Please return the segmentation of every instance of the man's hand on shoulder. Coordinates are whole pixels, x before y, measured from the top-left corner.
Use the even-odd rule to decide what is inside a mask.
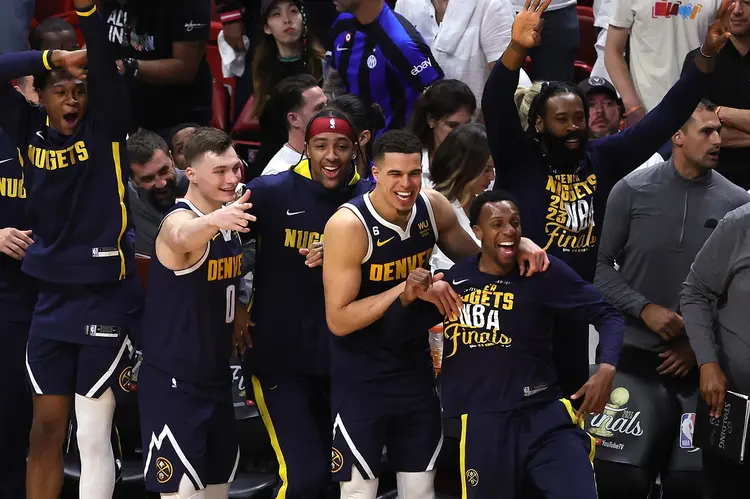
[[[548,269],[550,262],[546,252],[532,241],[522,237],[519,244],[518,261],[520,275],[529,277],[538,272],[543,272]]]

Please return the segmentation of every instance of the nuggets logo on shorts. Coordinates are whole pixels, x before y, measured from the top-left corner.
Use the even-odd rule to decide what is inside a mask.
[[[131,384],[131,366],[126,366],[128,367],[124,368],[119,377],[119,385],[121,389],[127,392],[131,392],[130,382]]]
[[[343,466],[343,457],[339,450],[334,447],[332,450],[331,473],[335,473],[340,471]]]
[[[474,469],[470,469],[466,471],[466,480],[469,485],[473,487],[477,486],[479,482],[479,476],[478,472]]]
[[[162,484],[168,482],[172,477],[173,471],[173,467],[170,461],[162,457],[156,458],[155,464],[157,472],[156,478],[158,483]]]

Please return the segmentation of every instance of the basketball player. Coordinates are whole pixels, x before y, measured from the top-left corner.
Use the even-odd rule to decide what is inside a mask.
[[[271,440],[279,466],[279,483],[276,492],[277,499],[303,499],[324,497],[331,484],[330,461],[331,440],[329,331],[326,325],[321,269],[323,233],[327,221],[343,203],[370,190],[373,184],[360,178],[355,167],[359,148],[356,130],[347,117],[339,111],[324,109],[312,117],[305,132],[305,159],[292,169],[273,175],[260,176],[249,183],[254,205],[252,212],[259,220],[252,224],[252,234],[259,240],[253,281],[254,293],[252,304],[252,347],[246,351],[243,365],[246,375],[251,374],[255,398]]]
[[[147,490],[160,493],[162,498],[179,499],[226,499],[239,462],[239,450],[235,436],[231,372],[229,367],[235,321],[248,321],[243,307],[236,308],[236,298],[242,272],[242,253],[239,232],[248,232],[247,223],[255,217],[244,212],[251,207],[248,190],[234,203],[240,162],[228,135],[218,129],[200,128],[191,136],[185,147],[186,173],[190,183],[184,199],[179,199],[164,217],[157,234],[144,315],[144,324],[148,332],[143,339],[143,364],[140,369],[138,390]]]
[[[478,195],[470,209],[470,222],[482,246],[482,254],[461,261],[445,274],[445,280],[461,298],[462,306],[458,317],[445,316],[441,398],[444,416],[462,420],[460,456],[463,498],[519,499],[532,496],[533,492],[522,489],[522,484],[531,482],[545,499],[597,499],[593,468],[594,441],[582,428],[583,416],[603,411],[611,390],[623,336],[624,323],[616,309],[607,303],[596,288],[582,279],[564,262],[551,256],[549,271],[526,279],[520,278],[516,257],[521,234],[521,217],[515,202],[509,194],[495,190]],[[600,365],[598,370],[571,398],[584,399],[578,412],[574,412],[570,401],[562,398],[552,351],[552,333],[555,314],[569,315],[594,325],[600,334]],[[427,324],[440,319],[434,316]]]
[[[460,226],[450,202],[436,191],[421,189],[421,143],[412,133],[398,130],[385,133],[375,143],[373,149],[375,190],[343,205],[330,220],[325,229],[326,251],[323,272],[327,321],[333,336],[331,344],[332,370],[332,410],[335,415],[332,466],[334,480],[341,482],[341,498],[372,498],[376,496],[382,449],[387,446],[389,462],[398,473],[398,495],[403,499],[434,498],[434,466],[442,444],[441,416],[429,351],[427,328],[412,328],[410,305],[417,297],[417,291],[430,287],[429,293],[419,292],[422,298],[435,303],[448,317],[458,314],[461,301],[439,274],[433,278],[426,270],[435,243],[451,259],[475,255],[479,248]]]
[[[127,90],[112,61],[114,57],[107,39],[107,27],[91,0],[73,1],[89,51],[51,51],[8,54],[0,57],[0,125],[23,155],[25,187],[28,195],[27,220],[34,242],[27,247],[21,270],[39,280],[39,292],[30,327],[26,361],[27,374],[34,394],[27,477],[27,497],[31,499],[57,499],[63,481],[62,454],[72,401],[78,423],[77,440],[81,461],[80,496],[93,499],[112,497],[116,470],[110,438],[115,401],[112,389],[127,360],[125,352],[142,307],[142,287],[136,276],[133,246],[125,235],[129,225],[124,186],[130,172],[124,146],[130,121]],[[11,79],[34,73],[34,84],[40,95],[41,107],[33,106],[10,86]]]

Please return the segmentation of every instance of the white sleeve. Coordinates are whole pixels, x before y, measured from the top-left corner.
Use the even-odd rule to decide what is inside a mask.
[[[634,0],[613,0],[613,1],[610,7],[609,24],[616,27],[623,28],[631,28],[633,24],[635,15],[632,4]]]
[[[511,30],[514,19],[514,12],[513,7],[509,0],[484,0],[486,7],[480,27],[480,44],[487,60],[488,64],[499,60],[505,50],[511,41]]]

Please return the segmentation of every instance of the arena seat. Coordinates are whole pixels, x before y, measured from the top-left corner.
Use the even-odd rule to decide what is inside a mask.
[[[597,59],[597,55],[595,47],[596,37],[596,31],[594,25],[594,20],[593,10],[589,7],[577,6],[579,25],[579,44],[576,55],[576,59],[585,63],[589,66],[593,67]]]
[[[585,428],[596,440],[595,472],[600,499],[644,499],[649,498],[659,471],[660,463],[664,462],[671,448],[675,427],[664,415],[673,413],[675,409],[671,397],[664,387],[656,382],[647,382],[619,370],[613,384],[614,388],[604,413],[587,418]],[[593,373],[597,366],[592,366]]]
[[[150,261],[150,257],[147,255],[136,254],[136,265],[138,274],[144,289],[147,289],[147,286],[149,278]]]
[[[686,394],[677,394],[677,398],[680,404],[680,426],[677,437],[673,443],[668,468],[662,471],[661,499],[701,499],[703,490],[702,467],[702,450],[692,447],[692,436],[695,412],[700,394],[696,389],[694,393]]]
[[[218,129],[226,131],[228,126],[228,103],[229,99],[227,93],[227,89],[215,79],[213,80],[212,111],[211,126]]]
[[[575,61],[574,70],[574,83],[578,83],[589,78],[592,71],[592,67],[581,61]]]
[[[40,21],[52,16],[62,16],[60,15],[74,10],[74,5],[73,0],[41,0],[36,2],[35,6],[34,17]]]

